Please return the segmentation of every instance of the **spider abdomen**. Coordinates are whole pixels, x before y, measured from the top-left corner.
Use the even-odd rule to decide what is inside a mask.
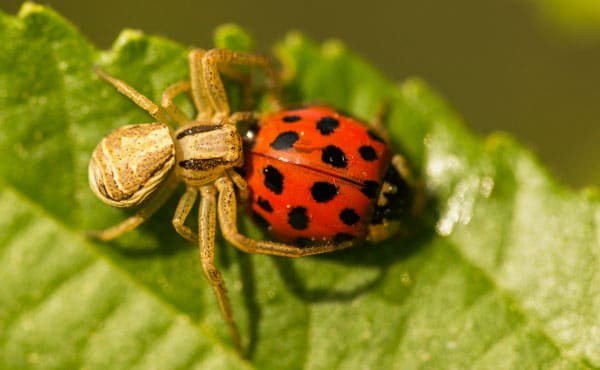
[[[102,139],[94,151],[89,166],[89,181],[91,189],[103,202],[115,207],[126,208],[137,206],[156,190],[166,177],[175,162],[175,149],[168,125],[160,123],[152,123],[150,124],[140,124],[121,127]]]

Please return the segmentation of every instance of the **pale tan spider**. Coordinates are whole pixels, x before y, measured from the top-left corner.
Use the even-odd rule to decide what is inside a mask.
[[[179,128],[172,130],[161,108],[127,84],[97,69],[99,75],[158,121],[154,123],[130,125],[118,129],[103,138],[93,153],[89,167],[89,183],[95,194],[104,202],[112,206],[125,208],[140,207],[134,215],[115,226],[90,235],[105,241],[113,239],[137,227],[152,215],[170,196],[179,182],[185,183],[186,189],[178,204],[172,222],[176,231],[185,238],[198,244],[203,271],[214,290],[223,316],[227,323],[234,345],[243,354],[239,334],[233,318],[231,307],[224,282],[214,263],[214,245],[217,213],[223,237],[236,247],[245,252],[294,257],[330,252],[351,246],[351,242],[300,247],[268,241],[249,239],[237,231],[237,212],[236,187],[241,200],[247,199],[249,195],[248,183],[233,169],[243,165],[242,139],[236,128],[236,122],[251,119],[254,114],[247,112],[231,113],[220,72],[243,82],[245,78],[233,65],[259,66],[265,70],[274,104],[277,110],[277,78],[268,60],[260,55],[221,49],[208,50],[193,50],[189,55],[190,81],[181,81],[168,87],[162,97],[162,107]],[[173,103],[173,99],[183,93],[190,93],[198,114],[193,121]],[[198,234],[184,224],[196,200],[199,191],[201,195],[198,222]]]

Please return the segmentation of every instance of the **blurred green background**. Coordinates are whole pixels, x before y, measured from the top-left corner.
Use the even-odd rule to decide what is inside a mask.
[[[363,56],[390,78],[399,82],[410,76],[419,76],[443,94],[475,131],[483,135],[493,131],[508,131],[533,150],[561,181],[575,187],[600,184],[600,54],[600,0],[546,0],[362,1],[343,0],[273,1],[230,0],[210,1],[172,0],[165,1],[145,0],[107,0],[92,2],[61,0],[48,0],[41,3],[51,6],[73,22],[99,48],[108,48],[122,28],[138,28],[147,33],[162,35],[188,45],[211,47],[212,29],[221,23],[236,22],[255,35],[258,49],[265,52],[290,30],[299,30],[319,41],[331,38],[343,40],[351,49]],[[2,0],[1,10],[16,14],[23,1]]]

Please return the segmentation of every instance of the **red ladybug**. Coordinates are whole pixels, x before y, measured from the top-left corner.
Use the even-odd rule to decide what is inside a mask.
[[[412,207],[413,193],[404,159],[399,155],[394,155],[389,145],[377,132],[363,123],[339,113],[329,107],[313,106],[307,108],[284,111],[263,116],[257,126],[246,133],[245,166],[245,176],[251,191],[251,209],[255,219],[265,226],[274,239],[299,247],[367,240],[377,241],[387,238],[397,230]]]

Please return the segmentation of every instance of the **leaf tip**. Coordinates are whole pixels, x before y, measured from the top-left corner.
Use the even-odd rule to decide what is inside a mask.
[[[116,60],[122,58],[127,59],[128,55],[139,53],[141,50],[145,50],[147,37],[142,31],[134,29],[123,29],[119,34],[113,43],[111,49],[101,54],[100,59],[100,65],[103,65],[112,63]]]
[[[292,50],[301,48],[302,44],[304,44],[306,40],[302,33],[298,31],[292,31],[287,33],[284,38],[273,46],[273,53],[279,60],[282,66],[281,77],[282,81],[289,81],[293,79],[297,72],[296,60],[293,56]]]
[[[44,6],[33,2],[26,1],[28,2],[24,2],[20,9],[18,13],[19,18],[24,18],[32,14],[44,12],[48,10],[49,9]]]
[[[242,51],[252,50],[254,47],[254,41],[250,34],[244,30],[241,26],[233,23],[226,23],[216,27],[214,34],[214,43],[217,48],[225,48]]]
[[[26,1],[28,2],[24,2],[18,12],[18,18],[31,22],[36,22],[36,20],[41,20],[42,23],[51,23],[57,25],[68,25],[68,27],[73,27],[62,15],[55,11],[51,8],[47,6],[32,2]]]
[[[141,30],[133,29],[128,29],[126,28],[119,33],[112,46],[115,53],[120,53],[127,49],[128,46],[132,44],[137,44],[144,40],[147,36]]]
[[[113,48],[117,49],[118,48],[123,46],[132,41],[138,41],[146,36],[144,34],[141,30],[133,29],[123,29],[117,37],[114,43]]]
[[[280,47],[295,48],[300,47],[306,42],[306,38],[305,37],[301,32],[297,31],[290,31],[284,38],[281,43]]]
[[[345,45],[341,40],[335,39],[329,39],[322,44],[322,52],[325,57],[335,58],[343,55],[347,52]]]
[[[404,96],[413,97],[417,97],[423,95],[429,88],[427,84],[421,79],[416,77],[413,77],[408,79],[401,83],[400,88]]]
[[[497,131],[499,132],[494,132],[489,135],[485,140],[484,144],[485,144],[486,148],[491,150],[500,148],[506,146],[515,145],[516,143],[514,139],[509,133],[503,132]]]

